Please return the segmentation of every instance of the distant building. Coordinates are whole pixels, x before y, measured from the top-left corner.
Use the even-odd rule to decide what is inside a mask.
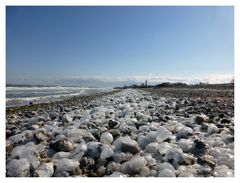
[[[145,82],[145,86],[147,87],[147,79]]]

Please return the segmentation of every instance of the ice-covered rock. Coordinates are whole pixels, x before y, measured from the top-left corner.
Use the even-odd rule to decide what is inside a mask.
[[[217,133],[219,130],[217,126],[213,124],[209,124],[207,130],[208,135],[210,135],[214,133]]]
[[[34,176],[37,177],[52,177],[52,176],[54,172],[53,163],[51,162],[47,163],[45,163],[41,164],[38,168],[34,170]]]
[[[129,152],[133,154],[136,154],[140,149],[140,148],[137,142],[136,141],[131,139],[127,137],[120,137],[113,142],[113,146],[115,147],[115,151]]]
[[[177,136],[178,139],[183,138],[188,138],[191,134],[192,136],[193,132],[192,128],[188,127],[184,127],[182,128],[178,131]]]
[[[146,166],[147,162],[143,157],[140,157],[138,156],[131,159],[131,160],[126,162],[122,164],[121,169],[121,171],[122,173],[132,175],[139,174],[144,167]]]
[[[215,167],[214,172],[213,170],[213,175],[216,177],[232,177],[234,176],[233,171],[234,170],[229,169],[226,165],[223,165]]]
[[[189,139],[180,139],[178,142],[178,146],[184,151],[182,152],[186,152],[185,153],[190,151],[192,147],[193,143],[193,140]]]
[[[62,177],[75,175],[79,175],[81,172],[80,168],[79,167],[79,161],[70,159],[63,158],[65,159],[60,159],[54,160],[54,164],[56,167],[55,171],[54,172],[54,176],[58,177]]]
[[[170,163],[175,167],[177,167],[183,163],[184,161],[184,159],[183,154],[176,149],[171,149],[169,150],[168,150],[165,156],[165,161],[169,162]]]
[[[168,139],[169,139],[172,134],[170,131],[169,131],[164,127],[160,127],[157,132],[156,141],[156,142],[160,143]]]
[[[62,122],[65,123],[70,123],[72,121],[72,117],[68,114],[64,114],[62,117]]]
[[[197,124],[200,124],[204,122],[207,122],[209,118],[207,118],[209,117],[204,114],[200,114],[202,115],[197,115],[194,119]]]
[[[158,153],[159,145],[157,142],[155,142],[148,144],[145,148],[145,152],[149,153],[154,154]]]
[[[87,153],[90,157],[94,158],[98,158],[100,157],[101,149],[101,145],[102,147],[101,143],[97,142],[96,142],[90,141],[92,142],[88,142],[87,145]]]
[[[111,157],[112,157],[113,153],[113,150],[111,146],[107,144],[105,144],[102,146],[102,150],[100,155],[100,159],[105,159]]]
[[[104,132],[104,134],[103,132],[100,138],[100,142],[104,144],[111,144],[113,142],[113,138],[112,134],[108,132]]]
[[[160,171],[158,175],[158,177],[176,177],[175,173],[171,170],[169,169],[165,169],[161,171]]]
[[[12,160],[11,160],[7,166],[7,176],[12,177],[28,177],[30,174],[30,164],[27,159],[14,159]]]
[[[10,141],[16,146],[18,145],[22,145],[32,140],[33,136],[33,132],[29,130],[26,130],[22,132],[22,133],[14,135],[10,137],[9,138]]]

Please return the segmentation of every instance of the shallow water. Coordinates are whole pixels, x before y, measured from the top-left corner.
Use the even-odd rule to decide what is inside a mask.
[[[9,107],[20,106],[29,105],[30,101],[34,103],[43,103],[52,101],[56,101],[65,99],[69,97],[76,96],[84,96],[99,93],[105,92],[114,90],[111,88],[96,88],[76,87],[69,87],[56,86],[52,87],[6,87],[6,106]]]

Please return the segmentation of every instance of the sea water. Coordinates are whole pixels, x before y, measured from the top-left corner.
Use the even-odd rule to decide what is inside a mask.
[[[58,86],[44,87],[46,86],[38,87],[33,86],[25,87],[16,86],[14,87],[6,87],[6,107],[22,106],[27,105],[31,102],[34,104],[39,103],[44,103],[54,101],[59,101],[70,97],[77,96],[84,96],[111,91],[114,89],[110,88],[98,88],[76,87],[68,87]]]

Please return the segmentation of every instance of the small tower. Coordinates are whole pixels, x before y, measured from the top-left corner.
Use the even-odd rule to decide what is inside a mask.
[[[145,87],[147,87],[147,79],[145,82]]]

